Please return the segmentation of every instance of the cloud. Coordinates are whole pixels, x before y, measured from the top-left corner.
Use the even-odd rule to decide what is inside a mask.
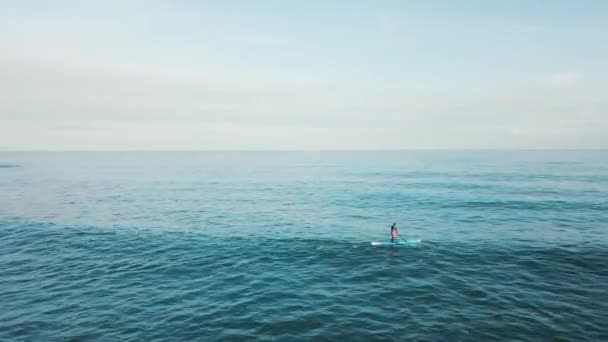
[[[375,15],[375,19],[380,30],[384,33],[391,35],[397,35],[402,36],[406,34],[406,22],[404,18],[399,15],[394,14],[386,12],[380,12]]]
[[[558,72],[550,74],[547,76],[546,80],[549,85],[556,88],[571,88],[577,86],[583,79],[583,75],[581,72],[571,71],[565,71],[563,72]]]
[[[321,82],[311,77],[290,74],[276,75],[260,72],[212,70],[187,74],[148,69],[137,66],[107,64],[97,60],[71,56],[49,56],[45,51],[6,49],[6,53],[0,55],[0,87],[5,90],[0,95],[0,118],[8,119],[29,118],[46,119],[157,119],[161,118],[236,121],[249,118],[254,121],[277,115],[290,103],[309,102],[303,94],[320,94]],[[307,104],[314,107],[314,103]]]
[[[575,139],[577,146],[605,141],[602,137],[608,126],[606,115],[608,104],[599,86],[590,87],[579,72],[568,72],[546,75],[541,82],[504,83],[491,87],[451,86],[418,87],[396,82],[350,82],[290,72],[268,72],[211,66],[189,73],[137,64],[126,64],[59,51],[5,45],[0,56],[0,131],[0,149],[41,148],[74,149],[243,149],[356,148],[455,147],[466,148],[563,146]]]
[[[519,24],[511,26],[511,29],[515,32],[525,35],[536,34],[541,33],[545,31],[544,27],[538,24],[524,23],[520,24]]]
[[[511,135],[515,136],[519,136],[525,133],[519,128],[514,127],[516,128],[511,128],[509,131]]]

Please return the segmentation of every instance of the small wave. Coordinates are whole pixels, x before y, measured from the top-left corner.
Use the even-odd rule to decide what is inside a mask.
[[[99,336],[110,329],[105,319],[115,316],[111,328],[113,340],[132,339],[133,331],[142,331],[137,339],[151,341],[241,339],[276,340],[316,339],[343,340],[378,340],[378,336],[403,337],[413,340],[546,340],[558,335],[570,340],[594,340],[605,331],[602,318],[606,308],[602,301],[607,285],[606,250],[600,246],[580,247],[540,247],[524,244],[439,242],[418,249],[392,249],[350,248],[350,243],[324,239],[233,238],[219,239],[201,234],[116,230],[102,233],[93,228],[22,222],[0,222],[0,248],[3,252],[0,307],[0,340],[31,340],[38,336],[52,336],[59,340],[77,339],[88,334]],[[494,325],[495,316],[507,322],[514,329],[500,330]],[[320,250],[318,246],[336,246]]]
[[[444,208],[489,209],[520,210],[529,210],[534,211],[549,210],[564,211],[562,210],[581,211],[603,211],[608,210],[605,204],[599,203],[582,202],[550,201],[522,201],[514,200],[512,201],[468,201],[460,203],[447,203],[442,205]]]
[[[16,164],[0,163],[0,168],[17,168],[21,166]]]

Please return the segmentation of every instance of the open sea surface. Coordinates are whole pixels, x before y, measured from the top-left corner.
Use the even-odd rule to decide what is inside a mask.
[[[450,341],[608,341],[608,151],[402,151],[396,152],[56,152],[0,153],[0,341]],[[370,241],[387,241],[393,221],[406,238],[424,240],[419,246],[372,247]]]

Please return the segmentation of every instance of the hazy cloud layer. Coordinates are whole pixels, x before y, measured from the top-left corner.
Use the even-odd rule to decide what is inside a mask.
[[[582,42],[568,43],[583,50],[564,57],[558,45],[552,45],[554,31],[536,29],[538,43],[547,42],[541,58],[537,49],[511,35],[514,27],[540,27],[551,24],[565,30],[586,32],[575,25],[604,25],[583,9],[571,24],[539,23],[523,25],[520,13],[512,12],[512,22],[488,23],[473,16],[460,47],[438,59],[436,54],[454,46],[449,35],[442,41],[441,29],[428,27],[428,41],[421,41],[422,25],[413,12],[403,8],[353,8],[349,15],[339,16],[339,9],[312,3],[301,9],[286,6],[275,13],[248,5],[220,7],[186,5],[157,7],[140,2],[77,3],[79,7],[62,4],[47,8],[35,1],[1,15],[5,28],[0,35],[0,149],[383,149],[406,148],[608,148],[607,71],[597,54],[607,57],[606,49],[581,36]],[[481,44],[488,34],[479,30],[493,32],[501,44],[523,45],[506,55],[494,56],[492,47]],[[435,19],[461,21],[472,14],[447,10]],[[433,18],[423,7],[417,14]]]

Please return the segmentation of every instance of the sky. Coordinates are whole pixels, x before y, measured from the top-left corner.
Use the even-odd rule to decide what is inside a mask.
[[[0,1],[0,150],[337,150],[452,149],[608,149],[608,1],[517,0],[505,1],[264,1],[196,1],[192,0]]]

